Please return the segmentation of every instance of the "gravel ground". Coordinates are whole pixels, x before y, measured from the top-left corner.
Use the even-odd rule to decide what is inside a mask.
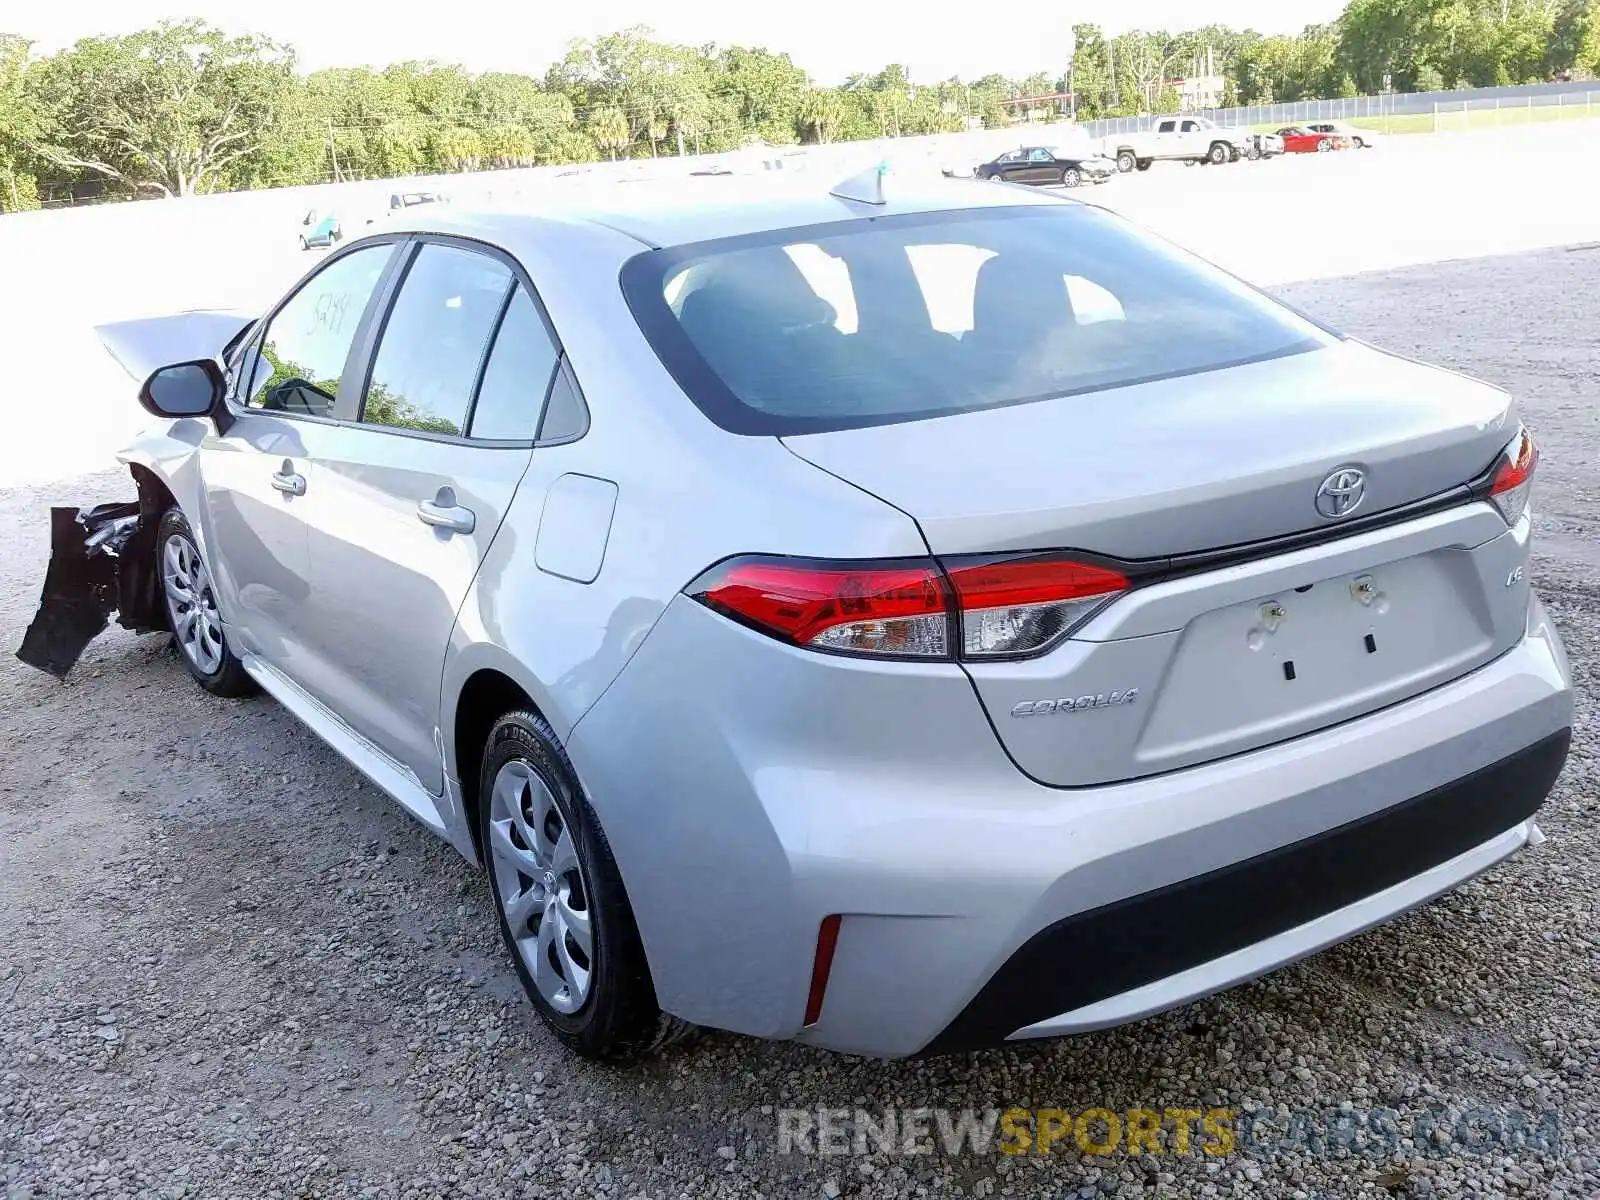
[[[563,1055],[535,1020],[499,947],[484,880],[405,817],[270,700],[222,702],[197,692],[161,639],[106,634],[64,686],[6,659],[0,668],[0,1175],[11,1196],[569,1195],[675,1197],[1528,1195],[1590,1197],[1600,1193],[1600,975],[1593,915],[1600,900],[1592,682],[1600,640],[1593,505],[1600,360],[1590,299],[1600,293],[1600,252],[1553,251],[1286,287],[1285,296],[1357,334],[1515,387],[1543,444],[1538,582],[1567,638],[1580,689],[1574,757],[1541,819],[1550,841],[1420,912],[1251,986],[1115,1032],[933,1062],[885,1064],[711,1033],[637,1070],[601,1070]],[[779,1153],[775,1108],[1228,1107],[1282,1113],[1366,1106],[1557,1110],[1560,1148],[1429,1155],[1404,1144],[1382,1162],[1298,1152],[1262,1157],[947,1154],[834,1158]],[[45,506],[124,495],[125,479],[113,473],[1,493],[0,639],[13,648],[32,613],[47,554]]]

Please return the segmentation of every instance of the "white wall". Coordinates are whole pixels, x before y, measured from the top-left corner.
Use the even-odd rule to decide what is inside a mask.
[[[0,217],[0,340],[7,386],[0,396],[8,436],[0,439],[0,485],[55,478],[109,465],[111,453],[144,421],[126,377],[98,344],[94,324],[209,307],[257,309],[270,302],[320,257],[298,250],[299,219],[308,208],[382,206],[397,183],[382,182],[119,204]],[[1307,156],[1213,168],[1160,164],[1083,194],[1262,284],[1600,239],[1600,123],[1566,122],[1468,133],[1394,138],[1378,150]],[[888,156],[899,170],[932,169],[944,159],[984,159],[1015,139],[984,132],[820,148],[796,156],[756,154],[816,173],[821,187]],[[484,190],[522,192],[524,201],[565,182],[558,167],[427,180],[465,200]],[[652,163],[603,164],[581,177],[595,180],[686,171],[698,163],[665,159]]]

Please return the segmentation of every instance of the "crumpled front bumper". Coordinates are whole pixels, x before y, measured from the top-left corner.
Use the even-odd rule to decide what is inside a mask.
[[[151,632],[166,628],[153,549],[158,514],[143,497],[139,501],[103,504],[88,508],[54,507],[51,511],[51,555],[38,610],[16,654],[22,662],[64,679],[90,643],[106,628],[113,613],[121,626],[139,632]]]

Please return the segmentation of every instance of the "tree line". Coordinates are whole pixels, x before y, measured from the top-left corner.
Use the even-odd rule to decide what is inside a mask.
[[[130,35],[86,38],[54,55],[34,55],[25,39],[0,32],[0,212],[30,208],[50,199],[170,196],[247,188],[728,150],[752,143],[827,142],[998,127],[1068,103],[1044,98],[1070,90],[1078,119],[1177,111],[1183,101],[1175,81],[1209,72],[1221,77],[1223,106],[1464,86],[1503,85],[1600,74],[1600,0],[1352,0],[1339,20],[1287,37],[1213,25],[1184,32],[1134,31],[1110,37],[1095,25],[1077,25],[1058,74],[915,83],[899,64],[821,87],[786,54],[761,48],[677,45],[639,27],[576,42],[542,77],[423,62],[299,73],[293,49],[266,36],[229,34],[198,20],[169,22]]]

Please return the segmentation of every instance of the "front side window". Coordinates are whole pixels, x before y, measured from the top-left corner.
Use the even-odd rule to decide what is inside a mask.
[[[359,248],[335,260],[302,286],[272,317],[260,342],[251,353],[253,368],[242,398],[247,407],[317,416],[331,415],[349,353],[365,310],[394,249],[389,243]]]
[[[1161,133],[1169,133],[1176,130],[1176,122],[1169,120],[1158,123],[1157,131]]]
[[[495,258],[459,247],[424,243],[410,265],[384,327],[376,353],[360,419],[363,423],[418,432],[462,436],[484,358],[514,280],[509,269]]]
[[[1216,269],[1091,206],[1051,205],[945,212],[839,223],[642,253],[623,268],[623,291],[642,330],[686,394],[718,425],[739,433],[797,434],[909,421],[1118,387],[1311,350],[1331,343],[1335,337]]]

